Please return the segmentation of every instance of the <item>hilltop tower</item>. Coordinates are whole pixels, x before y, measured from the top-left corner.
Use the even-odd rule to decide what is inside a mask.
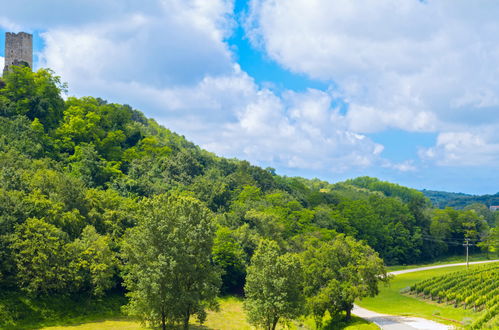
[[[32,35],[24,32],[16,33],[7,32],[5,40],[5,63],[3,72],[4,76],[7,71],[8,71],[10,66],[14,65],[16,66],[20,66],[24,65],[33,68],[33,47],[32,45],[33,39]]]

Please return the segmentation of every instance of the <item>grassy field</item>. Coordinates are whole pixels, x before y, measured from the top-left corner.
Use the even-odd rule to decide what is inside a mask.
[[[220,311],[217,312],[209,311],[206,322],[201,326],[191,320],[191,329],[239,329],[243,330],[247,329],[251,329],[250,325],[246,322],[245,315],[242,309],[242,300],[234,297],[230,297],[228,298],[220,299]],[[103,329],[107,330],[116,329],[149,329],[146,327],[141,325],[138,321],[129,319],[122,317],[123,318],[105,319],[101,321],[84,323],[79,325],[48,327],[43,329],[50,330],[68,330],[72,329],[77,330],[92,330]]]
[[[365,298],[357,303],[359,306],[374,311],[387,314],[422,317],[427,319],[431,319],[441,323],[457,325],[470,322],[481,314],[467,310],[433,302],[420,300],[410,296],[401,293],[401,291],[407,290],[411,285],[420,281],[436,276],[440,276],[451,272],[465,269],[465,266],[456,266],[409,273],[398,275],[392,279],[389,286],[381,287],[379,296],[371,298]],[[470,268],[478,267],[471,264]]]
[[[239,329],[243,330],[248,329],[255,329],[246,322],[246,316],[242,307],[242,299],[234,297],[220,298],[220,310],[217,312],[209,311],[206,322],[201,326],[193,321],[191,324],[191,329],[213,329],[222,330]],[[90,322],[84,322],[80,324],[64,325],[48,327],[42,328],[48,330],[94,330],[143,329],[148,329],[135,320],[122,317],[110,317]],[[327,329],[334,330],[338,329],[353,330],[373,330],[380,329],[375,325],[360,318],[353,317],[351,322],[345,323],[328,324],[329,319],[324,321],[328,325]],[[289,329],[315,329],[314,323],[311,318],[296,321],[289,325]],[[281,325],[278,329],[285,329]]]

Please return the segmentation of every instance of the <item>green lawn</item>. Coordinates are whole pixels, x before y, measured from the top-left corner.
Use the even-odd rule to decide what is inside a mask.
[[[391,280],[389,286],[380,288],[380,294],[372,298],[365,298],[357,303],[359,306],[374,311],[387,314],[421,317],[434,320],[443,323],[456,325],[468,322],[476,318],[481,313],[475,313],[471,311],[442,304],[438,304],[430,301],[423,301],[414,297],[400,293],[413,284],[422,280],[436,276],[440,276],[450,272],[466,269],[465,265],[456,267],[450,267],[421,271],[398,275]],[[479,266],[470,265],[470,268]]]

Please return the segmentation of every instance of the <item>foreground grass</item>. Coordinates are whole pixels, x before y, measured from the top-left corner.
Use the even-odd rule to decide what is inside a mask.
[[[408,269],[431,266],[448,264],[457,263],[463,263],[467,261],[465,255],[455,255],[453,256],[448,256],[434,261],[429,263],[416,264],[410,265],[400,265],[388,266],[387,269],[389,272]],[[499,258],[499,256],[493,255],[488,255],[484,253],[479,254],[470,255],[469,262],[482,261],[497,259]]]
[[[408,295],[401,293],[414,283],[436,276],[440,276],[452,272],[466,269],[465,266],[450,267],[421,271],[398,275],[392,279],[389,286],[381,287],[379,295],[372,298],[365,298],[357,304],[364,308],[381,313],[397,315],[420,317],[433,320],[442,323],[455,325],[466,324],[478,317],[481,313],[476,313],[471,311],[429,301],[424,301]],[[470,268],[479,267],[479,265],[470,265]]]
[[[104,320],[85,323],[77,325],[47,327],[42,329],[59,330],[67,330],[71,329],[80,330],[118,330],[122,329],[127,330],[146,329],[148,328],[142,327],[140,323],[133,320],[128,320],[124,318],[118,318],[116,319],[110,319]]]
[[[218,329],[222,330],[229,329],[242,329],[240,330],[252,329],[250,325],[247,323],[245,314],[242,307],[242,300],[233,296],[219,299],[220,307],[219,311],[208,311],[207,319],[203,325],[196,323],[194,317],[191,321],[191,329]],[[77,325],[49,327],[44,329],[51,330],[70,330],[68,329],[88,330],[107,329],[105,330],[117,329],[150,329],[142,325],[137,320],[121,317],[122,318],[104,319],[94,322],[87,322]]]
[[[220,299],[220,311],[209,311],[206,322],[201,326],[193,321],[191,323],[191,329],[209,329],[226,330],[237,329],[245,330],[254,328],[249,325],[246,320],[246,316],[244,312],[242,299],[235,297],[226,297]],[[138,321],[122,317],[120,318],[105,318],[101,320],[92,322],[87,322],[77,325],[69,325],[49,327],[43,329],[50,330],[116,330],[123,329],[127,330],[144,329],[149,329],[141,325]],[[325,320],[326,329],[337,330],[341,329],[352,330],[372,330],[379,329],[377,326],[362,319],[354,316],[350,322],[338,323],[331,323],[330,320]],[[311,318],[302,320],[294,322],[288,325],[290,329],[316,329]],[[281,324],[277,329],[285,329]]]

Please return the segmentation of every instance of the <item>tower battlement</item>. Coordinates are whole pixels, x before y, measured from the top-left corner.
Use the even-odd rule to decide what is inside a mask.
[[[33,69],[33,35],[23,32],[15,33],[7,32],[5,40],[5,63],[3,73],[4,74],[8,71],[10,67],[14,65],[18,66],[26,65]]]

